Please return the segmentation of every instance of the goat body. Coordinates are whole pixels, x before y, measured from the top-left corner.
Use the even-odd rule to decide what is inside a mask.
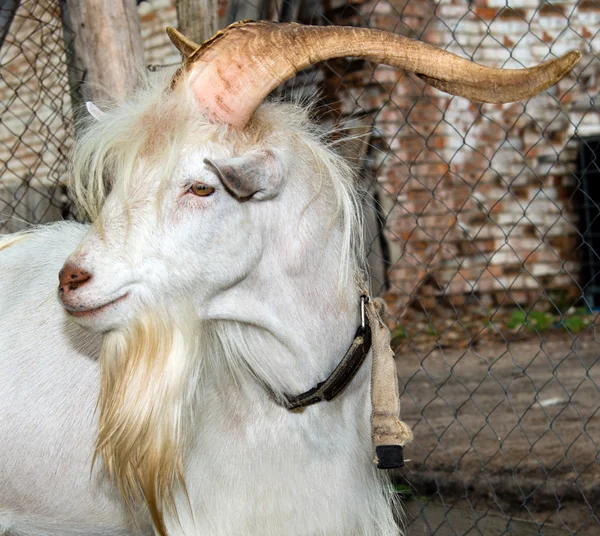
[[[389,536],[397,534],[388,484],[372,463],[369,420],[369,364],[365,364],[349,387],[336,399],[293,414],[273,400],[285,393],[302,393],[327,376],[347,350],[359,322],[360,224],[351,171],[332,153],[303,110],[294,105],[264,104],[244,134],[208,122],[194,108],[194,102],[181,87],[178,95],[148,94],[91,125],[74,156],[75,191],[81,206],[100,215],[92,226],[64,222],[37,229],[0,247],[0,530],[11,535],[84,535],[157,534],[217,536]],[[100,184],[111,176],[111,193],[105,198]],[[57,275],[61,269],[61,294],[56,296]]]

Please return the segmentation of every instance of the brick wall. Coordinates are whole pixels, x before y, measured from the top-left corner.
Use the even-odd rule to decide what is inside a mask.
[[[153,0],[140,3],[138,10],[140,17],[142,39],[145,47],[145,57],[146,63],[150,65],[180,63],[181,57],[179,53],[169,40],[165,31],[166,26],[177,27],[177,20],[175,4],[175,0]]]
[[[600,5],[588,1],[547,4],[526,0],[512,1],[478,0],[472,3],[442,0],[435,5],[422,1],[395,0],[333,5],[329,16],[337,23],[367,25],[418,38],[486,65],[509,68],[527,67],[575,48],[585,55],[574,73],[544,94],[524,103],[505,105],[479,105],[435,91],[408,74],[399,79],[396,70],[364,64],[338,90],[343,113],[356,112],[356,107],[370,118],[375,129],[373,144],[382,151],[372,151],[373,167],[386,194],[387,230],[392,246],[392,287],[387,297],[397,314],[409,303],[419,304],[432,314],[440,303],[461,306],[467,298],[491,312],[501,305],[532,304],[556,295],[563,301],[574,301],[581,293],[578,283],[578,215],[572,199],[577,183],[575,176],[576,133],[582,136],[600,132],[600,116],[591,103],[598,90],[600,63],[595,55],[600,47],[597,31],[600,14]]]

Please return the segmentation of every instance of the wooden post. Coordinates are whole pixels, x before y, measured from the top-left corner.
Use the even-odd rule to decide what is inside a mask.
[[[135,0],[122,0],[118,2],[111,0],[62,0],[61,4],[66,48],[68,57],[71,92],[75,116],[79,113],[85,101],[120,103],[131,93],[144,73],[144,52],[141,37],[139,18]]]
[[[217,0],[177,0],[176,5],[178,25],[178,30],[184,35],[195,42],[199,44],[203,42],[214,35],[219,28],[218,11],[218,4]]]

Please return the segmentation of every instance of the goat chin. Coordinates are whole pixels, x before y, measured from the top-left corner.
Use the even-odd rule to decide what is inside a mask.
[[[130,508],[143,500],[146,504],[155,526],[160,533],[166,535],[165,511],[176,517],[174,494],[176,490],[185,492],[183,458],[190,415],[193,406],[194,388],[198,383],[198,372],[200,361],[197,357],[197,322],[192,308],[181,307],[176,311],[148,310],[137,316],[126,328],[109,332],[103,336],[101,355],[101,379],[99,399],[99,430],[95,456],[100,454],[107,470]]]

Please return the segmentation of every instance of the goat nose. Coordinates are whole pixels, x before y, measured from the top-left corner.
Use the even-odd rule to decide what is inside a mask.
[[[87,282],[92,278],[92,274],[74,265],[68,264],[63,267],[59,273],[59,291],[63,293],[68,290],[72,291],[76,289]]]

